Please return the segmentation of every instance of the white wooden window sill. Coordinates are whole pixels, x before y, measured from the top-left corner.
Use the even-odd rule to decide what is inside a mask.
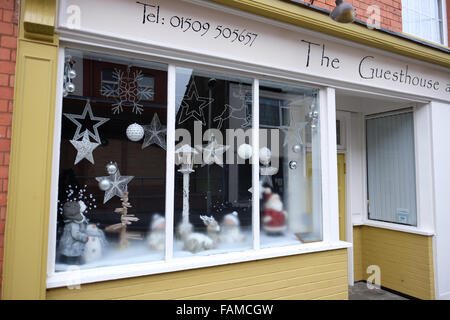
[[[200,256],[185,258],[174,258],[167,261],[160,261],[129,265],[124,265],[98,268],[92,269],[61,272],[49,274],[47,280],[47,288],[53,288],[67,286],[73,286],[96,282],[128,278],[170,272],[222,265],[227,264],[243,262],[288,256],[333,250],[349,248],[353,245],[350,243],[341,241],[327,242],[321,242],[293,245],[289,246],[266,248],[255,250],[250,250],[205,256]]]

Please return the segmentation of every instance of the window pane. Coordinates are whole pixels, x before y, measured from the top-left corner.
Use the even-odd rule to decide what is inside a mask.
[[[260,141],[261,229],[260,239],[262,247],[296,244],[303,242],[317,241],[322,239],[321,188],[319,118],[319,112],[316,90],[263,81],[260,85],[260,101],[264,101],[269,98],[273,101],[277,101],[279,112],[284,115],[284,120],[269,126],[260,116]],[[260,115],[264,115],[266,105],[260,104]]]
[[[426,40],[443,43],[443,32],[441,22],[443,14],[440,2],[442,0],[432,0],[428,1],[418,0],[407,0],[409,1],[402,0],[402,10],[403,32],[417,36]]]
[[[69,265],[78,264],[82,269],[160,260],[164,257],[165,184],[166,149],[165,142],[167,79],[166,65],[72,50],[66,50],[66,62],[61,127],[59,191],[59,211],[57,223],[57,242],[56,271],[65,271]],[[143,99],[139,83],[142,74],[149,74],[155,82],[147,85],[154,91],[152,102]]]
[[[416,196],[414,142],[413,112],[406,113],[370,119],[366,120],[367,140],[367,166],[369,209],[369,219],[411,225],[417,225]]]
[[[178,257],[196,255],[204,255],[252,248],[252,195],[249,190],[252,185],[252,167],[248,159],[251,154],[251,138],[252,80],[189,69],[177,68],[176,73],[176,149],[174,226],[175,230],[174,249],[174,256]]]

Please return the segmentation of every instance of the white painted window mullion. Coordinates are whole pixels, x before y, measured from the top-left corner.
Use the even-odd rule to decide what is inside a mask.
[[[169,65],[168,68],[167,111],[167,134],[166,167],[166,186],[165,209],[166,226],[165,227],[165,261],[172,259],[173,255],[174,224],[174,202],[175,166],[175,103],[176,81],[176,67],[173,65]]]
[[[259,80],[254,78],[253,82],[252,95],[253,95],[252,104],[252,149],[253,153],[252,160],[252,216],[253,240],[253,248],[256,250],[260,249],[260,202],[259,193],[260,195],[259,172],[260,168],[259,167]]]

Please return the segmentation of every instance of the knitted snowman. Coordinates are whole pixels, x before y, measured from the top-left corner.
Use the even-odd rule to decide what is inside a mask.
[[[98,228],[95,224],[90,224],[86,227],[86,231],[89,237],[84,250],[83,257],[85,263],[88,263],[99,260],[102,257],[104,249],[107,243],[103,231]]]
[[[154,214],[152,218],[151,226],[151,230],[149,235],[147,239],[147,244],[150,249],[162,251],[165,247],[165,218],[159,214]]]
[[[235,211],[224,216],[222,223],[220,227],[221,231],[220,236],[220,242],[227,243],[232,243],[241,242],[245,240],[245,235],[241,232],[240,227],[240,222],[238,217],[238,213]]]
[[[281,234],[286,228],[286,224],[287,212],[283,210],[283,204],[279,195],[272,192],[271,188],[266,188],[264,192],[265,198],[264,206],[263,225],[263,229],[269,234],[274,235]]]

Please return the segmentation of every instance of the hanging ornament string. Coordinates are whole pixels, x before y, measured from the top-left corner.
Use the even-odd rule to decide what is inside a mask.
[[[75,91],[75,86],[72,81],[77,76],[76,72],[73,68],[75,62],[72,58],[71,56],[66,56],[65,59],[64,69],[63,88],[63,96],[66,97]]]

